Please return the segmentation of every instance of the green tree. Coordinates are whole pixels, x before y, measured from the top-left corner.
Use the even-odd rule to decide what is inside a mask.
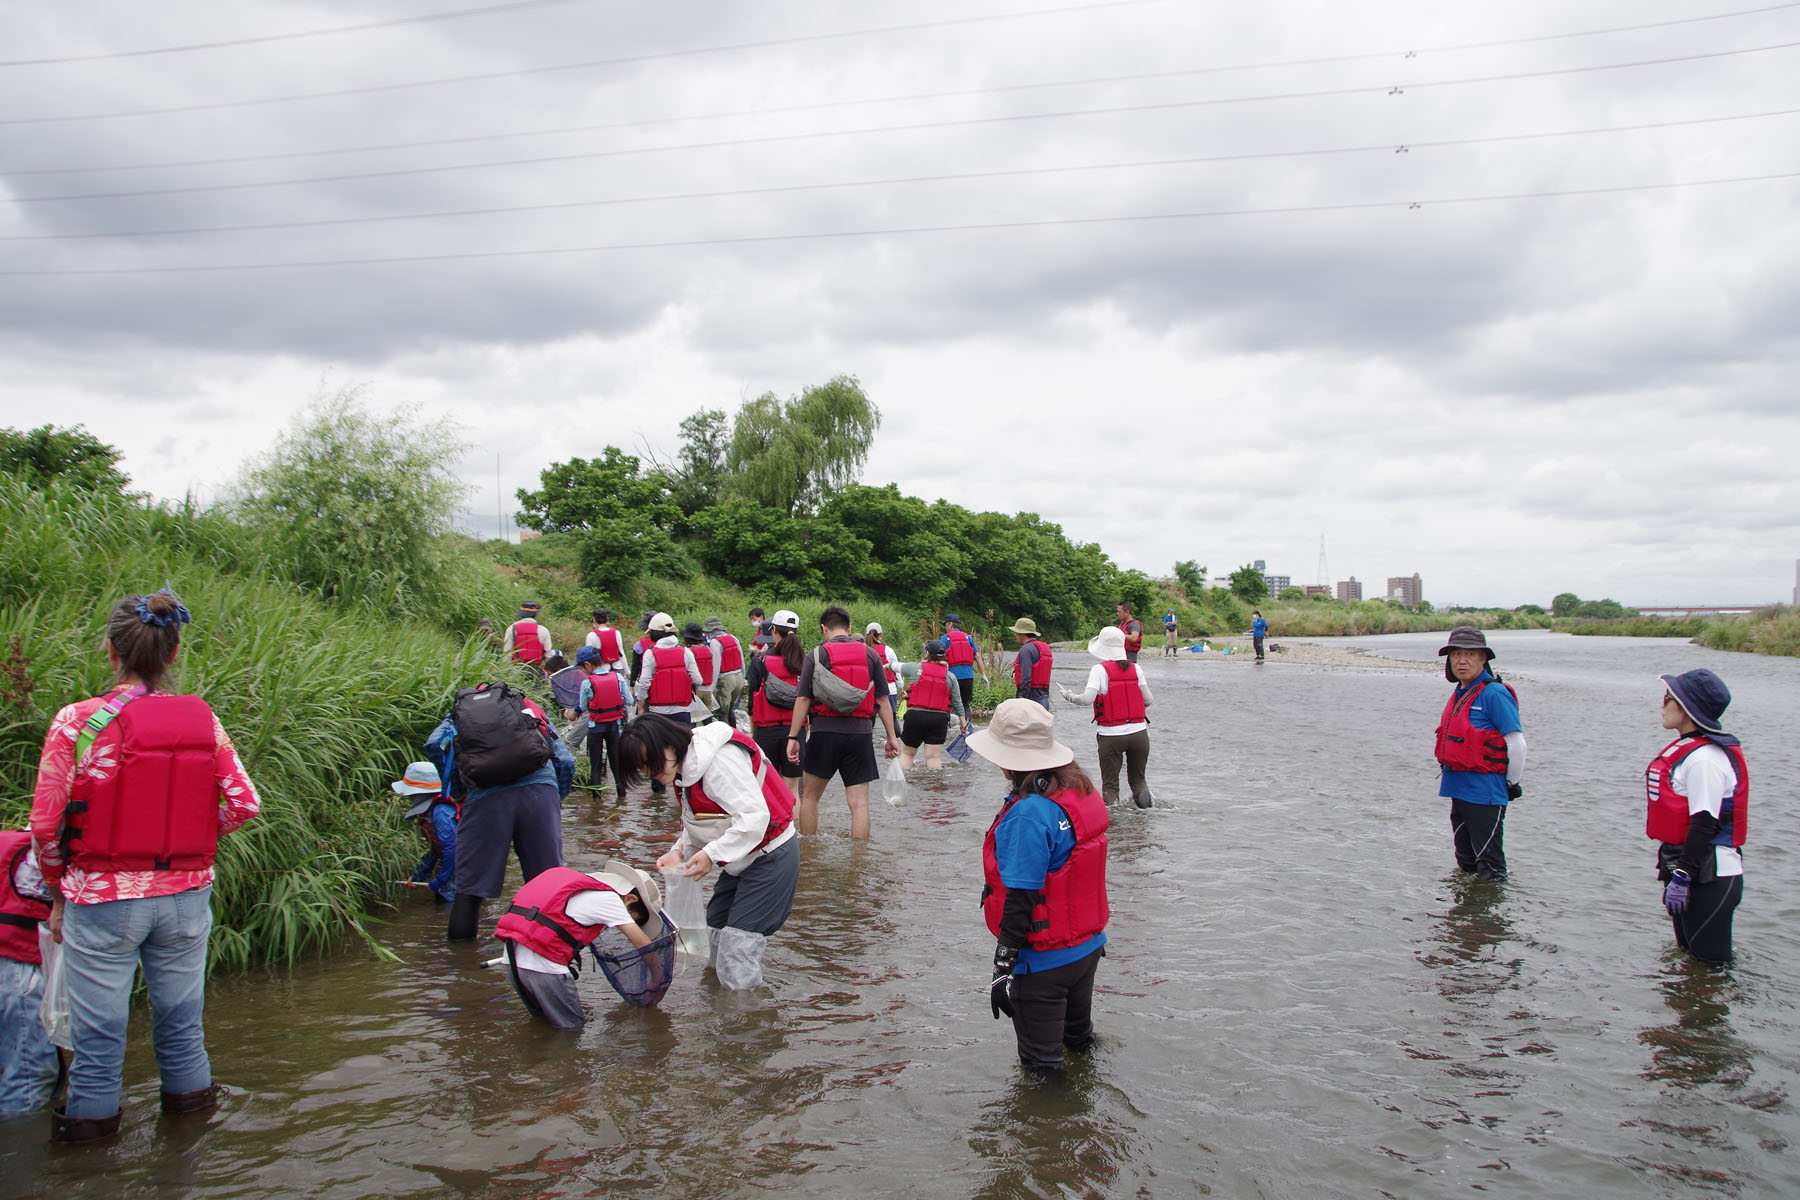
[[[313,402],[269,453],[244,467],[237,493],[225,506],[238,518],[270,539],[269,559],[285,577],[328,598],[362,600],[393,611],[440,607],[438,593],[449,589],[450,563],[446,542],[456,510],[468,491],[451,469],[465,449],[451,426],[418,420],[416,409],[403,408],[383,417],[364,408],[358,388],[348,388]]]
[[[854,582],[867,568],[870,545],[833,520],[790,516],[737,497],[697,513],[691,520],[693,552],[703,568],[741,588],[809,594],[842,593],[854,590]]]
[[[1265,600],[1268,594],[1267,583],[1263,573],[1249,563],[1230,573],[1230,591],[1246,602],[1254,604]]]
[[[1545,610],[1540,606],[1533,604],[1526,604],[1517,607],[1513,611],[1521,614],[1535,616],[1541,616],[1545,615]]]
[[[1574,616],[1581,603],[1577,594],[1565,592],[1558,595],[1553,599],[1551,611],[1554,617],[1567,617]]]
[[[644,473],[639,459],[609,445],[600,459],[576,458],[544,468],[540,473],[540,490],[517,489],[516,496],[523,508],[515,515],[520,524],[544,532],[571,532],[592,529],[607,521],[627,521],[634,530],[672,532],[681,515],[661,475]]]
[[[1282,591],[1278,598],[1283,601],[1304,601],[1307,597],[1304,588],[1290,586]]]
[[[1197,602],[1207,589],[1207,567],[1192,560],[1175,563],[1173,570],[1175,577],[1189,600]]]
[[[739,496],[792,516],[812,511],[830,489],[851,483],[860,471],[880,422],[879,412],[853,377],[841,375],[783,402],[770,392],[746,404],[737,415],[725,461],[727,494]]]
[[[718,503],[726,476],[726,459],[732,437],[727,426],[727,415],[723,410],[708,409],[690,415],[680,423],[681,447],[674,467],[658,469],[665,478],[670,497],[686,516]]]
[[[903,495],[893,483],[880,488],[854,484],[836,490],[820,510],[818,519],[832,521],[871,548],[861,579],[833,582],[924,610],[940,607],[965,583],[969,572],[968,557],[956,544],[958,520],[948,504],[929,505],[920,498]]]
[[[122,453],[114,447],[100,441],[81,426],[66,430],[48,424],[26,431],[9,428],[0,429],[0,473],[21,478],[32,488],[41,489],[53,479],[60,479],[86,491],[102,491],[122,494],[130,481],[117,467]]]
[[[1635,614],[1635,610],[1628,610],[1619,602],[1610,598],[1604,598],[1600,600],[1582,602],[1571,615],[1585,618],[1618,619]]]

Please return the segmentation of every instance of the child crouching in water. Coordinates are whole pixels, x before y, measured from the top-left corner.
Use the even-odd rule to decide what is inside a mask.
[[[654,938],[666,933],[660,916],[661,892],[649,875],[618,860],[609,860],[592,876],[566,867],[551,868],[534,877],[519,890],[497,924],[495,934],[505,943],[508,972],[527,1011],[560,1029],[580,1029],[587,1019],[576,987],[580,950],[591,946],[609,926],[618,929],[635,949],[649,948]],[[623,997],[636,1005],[658,1001],[668,981],[660,960],[655,955],[645,956],[645,994],[654,993],[652,1000],[620,990]]]

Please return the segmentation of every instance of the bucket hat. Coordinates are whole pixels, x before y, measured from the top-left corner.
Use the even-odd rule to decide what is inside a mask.
[[[1087,653],[1104,661],[1122,661],[1126,659],[1125,639],[1123,631],[1116,626],[1106,626],[1087,645]]]
[[[651,916],[651,920],[643,929],[653,940],[663,932],[660,919],[662,899],[659,887],[652,876],[622,860],[608,859],[591,876],[622,895],[633,890],[638,892]]]
[[[725,632],[725,627],[720,617],[713,615],[705,618],[703,625],[706,634],[716,634]]]
[[[661,634],[675,634],[676,626],[672,617],[665,612],[658,612],[651,615],[646,626],[646,632]]]
[[[1035,637],[1040,635],[1033,619],[1026,617],[1020,617],[1010,628],[1011,632],[1018,634],[1024,634]]]
[[[392,783],[391,788],[396,794],[416,798],[415,802],[409,806],[404,815],[404,819],[414,819],[427,814],[442,792],[441,778],[436,765],[427,761],[409,763],[402,778]]]
[[[684,640],[691,643],[697,643],[704,640],[705,634],[699,622],[689,622],[683,627],[682,634]]]
[[[1069,764],[1074,761],[1074,751],[1054,740],[1054,716],[1038,701],[1016,698],[1004,701],[997,707],[988,726],[967,736],[967,743],[974,751],[1004,770],[1015,771],[1049,770]]]
[[[1485,652],[1487,660],[1491,661],[1496,656],[1494,651],[1488,647],[1484,633],[1477,627],[1465,625],[1452,628],[1445,645],[1436,653],[1440,656],[1448,656],[1453,649],[1477,649]],[[1453,683],[1458,682],[1446,657],[1444,672],[1446,680]]]
[[[1700,668],[1677,675],[1665,674],[1658,676],[1688,717],[1704,732],[1724,733],[1720,721],[1723,713],[1731,702],[1731,695],[1723,680],[1709,669]]]
[[[541,611],[541,604],[534,601],[526,601],[520,603],[519,610],[520,614],[526,616],[534,616]]]

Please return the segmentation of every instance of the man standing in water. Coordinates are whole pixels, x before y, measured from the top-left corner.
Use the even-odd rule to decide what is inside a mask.
[[[868,786],[879,774],[870,734],[878,717],[886,732],[885,756],[898,757],[900,749],[882,662],[873,649],[852,634],[849,613],[833,605],[822,612],[819,625],[824,642],[806,658],[800,673],[786,747],[788,762],[803,765],[802,792],[795,822],[802,836],[812,836],[817,830],[819,799],[833,774],[842,778],[851,819],[851,838],[866,839],[869,835]],[[826,698],[828,688],[844,688],[843,707],[834,707]],[[810,730],[802,752],[801,732],[810,716]],[[861,693],[852,704],[849,694]]]
[[[1503,845],[1503,829],[1508,801],[1519,797],[1526,750],[1515,692],[1488,669],[1494,656],[1481,631],[1471,625],[1454,628],[1438,655],[1446,656],[1445,679],[1458,685],[1446,703],[1436,734],[1436,757],[1441,766],[1440,796],[1450,798],[1455,859],[1460,869],[1487,881],[1504,881],[1507,876]]]
[[[1178,617],[1172,608],[1166,612],[1163,622],[1165,637],[1163,657],[1178,657]]]
[[[1126,662],[1136,664],[1143,641],[1143,627],[1141,621],[1135,618],[1131,604],[1127,602],[1120,602],[1117,606],[1117,627],[1123,632],[1125,639]]]
[[[973,681],[978,668],[987,680],[986,670],[979,657],[978,648],[973,638],[961,629],[961,617],[954,612],[945,616],[946,631],[943,637],[946,649],[946,661],[951,677],[956,680],[965,712],[972,711]]]

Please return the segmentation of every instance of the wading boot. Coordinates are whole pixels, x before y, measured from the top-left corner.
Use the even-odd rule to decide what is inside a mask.
[[[477,935],[482,897],[459,893],[452,902],[447,924],[447,938],[451,941],[465,941],[475,939]]]
[[[83,1145],[98,1142],[116,1135],[119,1131],[122,1113],[116,1113],[106,1118],[71,1118],[65,1115],[65,1109],[60,1107],[52,1110],[52,1124],[51,1143],[66,1145]]]
[[[221,1098],[228,1093],[228,1089],[215,1083],[204,1088],[186,1092],[175,1093],[165,1090],[161,1091],[161,1108],[163,1113],[169,1115],[188,1115],[209,1113],[218,1107]]]

